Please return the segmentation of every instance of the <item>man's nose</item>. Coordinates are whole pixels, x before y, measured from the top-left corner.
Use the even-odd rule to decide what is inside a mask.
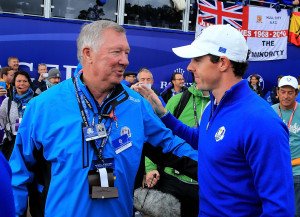
[[[119,63],[120,64],[125,66],[129,65],[128,54],[124,52],[123,52],[120,58]]]

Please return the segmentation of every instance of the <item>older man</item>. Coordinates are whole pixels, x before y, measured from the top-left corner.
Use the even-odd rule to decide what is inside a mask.
[[[15,72],[19,70],[19,59],[16,57],[12,56],[8,58],[8,66],[13,69],[14,73]]]
[[[125,33],[124,28],[113,22],[101,20],[85,25],[82,29],[77,41],[77,54],[82,66],[82,70],[78,72],[74,78],[65,81],[55,86],[31,101],[27,108],[20,126],[13,153],[10,162],[13,174],[13,187],[17,214],[21,215],[26,209],[27,197],[27,183],[32,182],[35,198],[38,194],[42,199],[31,200],[31,209],[36,215],[55,216],[76,216],[131,217],[133,213],[133,191],[134,181],[139,165],[144,141],[148,142],[154,146],[161,146],[164,152],[172,150],[176,156],[190,155],[195,159],[190,146],[178,139],[174,140],[172,133],[161,122],[155,115],[151,106],[142,96],[129,88],[120,84],[125,70],[129,63],[128,56],[130,49]]]

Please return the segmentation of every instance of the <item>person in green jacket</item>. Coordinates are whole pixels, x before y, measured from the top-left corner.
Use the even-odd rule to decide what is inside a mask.
[[[199,206],[198,185],[197,181],[194,180],[189,177],[179,173],[178,171],[172,168],[168,167],[163,168],[159,168],[159,165],[154,164],[150,159],[146,157],[145,159],[146,181],[149,188],[154,187],[162,192],[171,194],[179,200],[181,204],[181,216],[190,216],[188,217],[198,216]],[[166,106],[167,110],[184,123],[192,127],[198,127],[198,124],[204,109],[206,105],[209,101],[209,96],[208,92],[204,92],[197,89],[195,83],[185,91],[170,98]],[[155,173],[157,180],[152,178]],[[159,182],[155,181],[159,180]]]

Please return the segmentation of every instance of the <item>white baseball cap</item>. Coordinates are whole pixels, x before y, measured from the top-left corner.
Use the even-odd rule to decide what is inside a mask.
[[[279,82],[278,87],[286,86],[290,86],[294,88],[294,89],[298,89],[298,82],[296,78],[292,76],[285,76],[281,78]]]
[[[231,26],[232,25],[226,24],[228,25],[213,25],[208,27],[204,29],[200,35],[189,45],[175,48],[172,49],[175,54],[180,57],[185,58],[193,58],[203,56],[209,54],[220,56],[225,56],[229,59],[236,62],[244,62],[247,60],[248,52],[248,46],[244,37],[238,30]]]

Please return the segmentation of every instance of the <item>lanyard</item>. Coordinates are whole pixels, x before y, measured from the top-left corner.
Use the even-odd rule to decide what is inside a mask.
[[[288,122],[287,126],[289,129],[292,122],[294,115],[295,112],[298,104],[296,101],[295,103],[292,114],[291,115]],[[282,120],[283,118],[281,110],[280,105],[278,105],[279,115]]]
[[[92,110],[93,112],[93,108],[92,105],[83,93],[80,88],[78,84],[78,80],[81,73],[76,76],[76,77],[72,79],[75,86],[75,90],[76,96],[80,111],[85,127],[89,127],[88,112],[88,108]],[[108,116],[104,116],[110,118],[110,123],[109,127],[107,131],[107,136],[103,138],[101,142],[100,143],[100,139],[91,140],[91,144],[99,160],[103,161],[103,149],[106,143],[111,132],[113,120],[115,117],[113,109],[110,114]],[[103,118],[98,115],[98,123],[101,123]],[[92,121],[92,125],[94,125],[94,118]]]
[[[193,106],[194,114],[195,126],[199,127],[197,126],[199,126],[199,121],[197,117],[197,110],[195,97],[192,93],[193,101]],[[204,108],[202,108],[201,113],[203,109]]]

